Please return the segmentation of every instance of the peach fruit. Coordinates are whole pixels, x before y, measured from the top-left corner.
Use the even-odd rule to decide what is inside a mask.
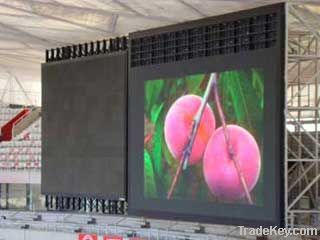
[[[203,168],[205,180],[212,194],[221,200],[230,202],[241,199],[245,196],[245,192],[240,180],[234,162],[230,157],[222,127],[219,127],[211,137],[207,145],[204,155],[203,164]],[[250,191],[254,188],[259,178],[261,161],[259,148],[253,136],[248,131],[241,127],[236,125],[227,125],[227,129],[229,136],[231,146],[232,146],[236,161],[238,161],[240,168],[243,173],[244,178]]]
[[[183,152],[189,138],[192,128],[193,120],[199,109],[201,104],[202,98],[198,96],[194,95],[184,95],[176,100],[172,105],[169,110],[167,114],[165,119],[164,128],[165,140],[169,150],[176,160],[181,160],[183,156]],[[215,118],[211,107],[207,104],[205,107],[191,153],[188,164],[192,165],[201,161],[207,144],[211,136],[215,129]]]

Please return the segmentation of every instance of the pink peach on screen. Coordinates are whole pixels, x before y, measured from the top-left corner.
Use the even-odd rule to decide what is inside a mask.
[[[183,155],[183,151],[190,135],[192,128],[193,120],[199,109],[202,101],[201,97],[194,95],[185,95],[176,100],[172,105],[169,110],[166,116],[165,121],[164,128],[165,140],[169,150],[175,159],[181,160]],[[195,164],[199,162],[202,158],[207,144],[211,136],[215,129],[215,118],[211,108],[207,103],[202,117],[200,123],[191,154],[189,161],[189,164]]]
[[[238,173],[232,160],[229,155],[223,129],[221,126],[214,133],[211,137],[207,145],[204,155],[203,168],[205,180],[210,190],[218,199],[226,201],[233,201],[241,199],[246,195],[243,187],[241,184]],[[249,191],[251,191],[255,186],[259,178],[260,174],[261,160],[259,148],[253,136],[245,129],[236,125],[228,125],[227,129],[229,136],[231,145],[234,151],[235,159],[237,160],[245,178]]]

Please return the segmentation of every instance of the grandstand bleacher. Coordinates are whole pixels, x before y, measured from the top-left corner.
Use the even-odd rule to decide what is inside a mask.
[[[10,141],[6,141],[0,142],[0,183],[40,183],[41,155],[41,119],[39,118],[21,133]],[[0,126],[2,126],[11,119],[25,107],[21,106],[14,106],[0,102]]]

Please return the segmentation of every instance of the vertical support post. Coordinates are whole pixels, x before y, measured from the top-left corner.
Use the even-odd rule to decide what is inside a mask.
[[[26,209],[28,210],[32,210],[32,193],[30,184],[27,183],[26,186]]]
[[[314,104],[315,108],[319,107],[318,106],[318,77],[316,77],[314,81]],[[318,112],[317,108],[314,113],[315,119],[315,138],[319,141],[318,127],[319,115],[319,110]],[[315,200],[316,206],[313,206],[318,209],[319,205],[319,184],[320,183],[316,182],[315,187]],[[314,37],[315,55],[318,55],[318,39]],[[319,159],[319,147],[317,143],[315,146],[315,154],[317,159]],[[319,173],[319,163],[317,160],[315,170],[315,175],[318,175]],[[315,75],[318,71],[318,61],[315,61],[315,69],[314,73]]]
[[[6,209],[9,209],[9,185],[7,182],[5,185],[5,195]]]
[[[285,154],[284,165],[284,175],[285,173],[284,180],[284,188],[285,194],[284,198],[285,204],[284,215],[285,221],[285,227],[288,227],[288,197],[288,139],[288,135],[286,127],[287,117],[287,113],[288,109],[287,102],[288,76],[289,72],[288,71],[289,68],[288,63],[288,53],[289,49],[288,45],[289,27],[288,19],[289,13],[289,8],[288,3],[286,3],[285,8],[286,13],[285,14],[285,22],[286,26],[285,29],[285,71],[284,82],[285,80],[284,87],[285,91],[284,102],[285,100],[284,109],[284,139],[285,149],[284,156]]]

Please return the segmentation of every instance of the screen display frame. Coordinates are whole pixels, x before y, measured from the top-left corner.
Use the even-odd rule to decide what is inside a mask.
[[[277,28],[277,41],[274,47],[231,54],[199,58],[174,62],[129,68],[128,95],[128,202],[128,215],[133,215],[154,218],[224,224],[232,225],[253,226],[283,226],[284,222],[284,144],[284,89],[285,31],[285,4],[277,4],[255,9],[176,25],[157,29],[134,33],[130,35],[130,39],[205,25],[225,21],[234,20],[275,11],[279,16]],[[150,80],[159,78],[180,77],[194,74],[246,69],[262,67],[267,74],[265,78],[265,100],[264,119],[265,125],[264,130],[265,134],[264,138],[266,146],[264,150],[265,172],[264,176],[265,206],[262,211],[253,206],[243,205],[201,202],[186,200],[176,200],[144,199],[143,188],[143,151],[144,145],[143,141],[144,127],[143,115],[144,97],[144,82]]]
[[[127,88],[128,74],[127,70],[128,60],[128,50],[111,53],[45,63],[41,65],[42,83],[42,147],[41,194],[69,197],[85,197],[114,200],[127,199],[127,127]],[[81,136],[73,139],[74,134],[70,134],[70,126],[66,131],[64,123],[69,121],[73,124],[72,131]],[[111,110],[104,101],[116,101],[112,105],[121,107],[113,109],[118,112],[110,115]],[[70,152],[69,158],[57,151],[53,155],[52,146],[58,147],[60,143],[61,152]],[[65,114],[70,111],[79,111],[86,116],[82,119],[75,113],[74,119],[70,119],[71,114]],[[110,125],[116,122],[117,127],[113,127],[114,133],[107,132],[112,128],[100,119],[106,119]],[[90,137],[92,144],[90,150],[84,148],[89,145],[85,142],[86,135]],[[51,130],[56,128],[58,122],[60,136],[52,135]],[[110,167],[115,160],[119,160],[119,165]],[[73,142],[72,150],[68,151],[69,142]],[[80,96],[80,103],[73,101]],[[89,113],[97,113],[92,118]],[[66,86],[71,90],[66,93]],[[62,139],[56,144],[57,138]],[[118,84],[111,83],[118,80]],[[81,128],[86,124],[88,128]],[[85,159],[86,154],[91,156]],[[97,94],[97,89],[102,92]],[[54,100],[57,96],[60,99]],[[64,104],[57,105],[58,102]],[[92,112],[87,111],[92,108]],[[62,135],[65,131],[67,135]]]

